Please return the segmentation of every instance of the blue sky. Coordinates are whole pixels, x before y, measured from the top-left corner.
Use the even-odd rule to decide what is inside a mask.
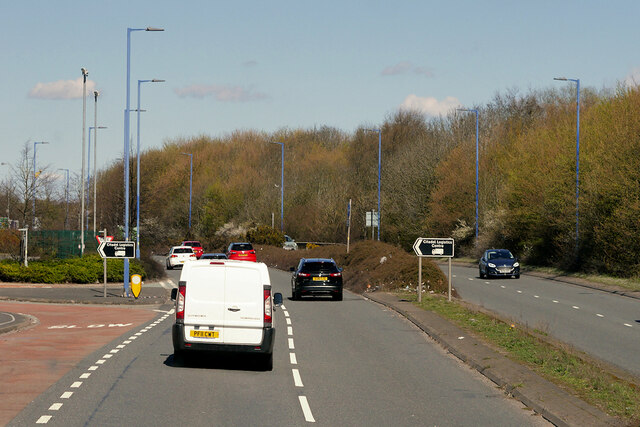
[[[640,72],[639,2],[635,1],[368,1],[164,1],[102,1],[36,0],[0,3],[0,41],[2,56],[0,71],[0,161],[15,164],[24,142],[47,141],[51,144],[37,147],[38,167],[81,169],[82,115],[81,67],[88,68],[87,126],[93,126],[94,108],[93,90],[98,89],[98,125],[109,128],[98,132],[98,165],[102,168],[118,159],[123,153],[126,67],[126,28],[163,27],[165,32],[132,32],[131,107],[136,108],[137,79],[166,79],[165,83],[142,84],[142,148],[161,147],[164,141],[203,134],[220,137],[240,128],[271,132],[283,127],[300,128],[328,125],[350,132],[363,125],[377,125],[403,105],[436,115],[461,105],[467,107],[486,104],[496,93],[515,88],[526,94],[528,90],[568,85],[552,79],[557,76],[580,78],[582,87],[611,88]],[[8,167],[1,166],[0,179],[7,177]],[[130,127],[135,139],[135,114]]]

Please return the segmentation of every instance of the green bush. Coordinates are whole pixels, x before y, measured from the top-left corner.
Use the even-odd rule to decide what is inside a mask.
[[[88,255],[81,258],[62,259],[39,261],[29,261],[28,268],[16,261],[4,260],[0,262],[0,281],[7,282],[43,283],[51,284],[60,283],[80,283],[84,284],[101,282],[103,277],[103,261],[98,255]],[[124,274],[124,260],[112,259],[107,259],[107,282],[122,282]],[[130,274],[140,274],[145,280],[146,274],[142,263],[134,259],[130,263]]]
[[[248,231],[246,235],[246,240],[254,244],[277,246],[281,246],[284,241],[284,234],[269,226],[264,225],[260,225],[255,228]]]

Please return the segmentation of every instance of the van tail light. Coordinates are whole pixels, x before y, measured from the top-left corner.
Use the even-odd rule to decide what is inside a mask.
[[[180,319],[184,320],[185,301],[186,293],[186,282],[180,282],[178,288],[178,293],[176,301],[176,320]]]
[[[331,272],[330,277],[340,277],[342,276],[341,272],[334,272],[336,273],[332,273]]]
[[[299,272],[298,275],[300,277],[310,277],[310,274],[309,273]]]
[[[272,307],[271,288],[266,286],[265,285],[264,292],[264,327],[272,327]]]

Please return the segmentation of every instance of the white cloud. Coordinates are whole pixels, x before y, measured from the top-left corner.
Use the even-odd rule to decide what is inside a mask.
[[[30,98],[58,100],[61,99],[82,99],[83,93],[83,78],[80,77],[75,80],[60,80],[55,82],[45,83],[38,83],[29,91],[28,95]],[[86,88],[87,97],[88,96],[92,95],[95,88],[95,82],[87,79]]]
[[[433,97],[419,97],[414,94],[409,94],[402,103],[399,108],[409,110],[416,110],[431,116],[445,115],[453,110],[460,107],[461,103],[457,98],[449,96],[440,101]]]
[[[263,93],[254,91],[237,86],[221,85],[192,85],[182,88],[178,88],[173,91],[180,97],[186,97],[203,98],[209,96],[213,96],[216,100],[224,102],[245,102],[266,99],[270,97]]]
[[[624,82],[627,86],[634,87],[640,85],[640,67],[636,67],[638,68],[635,68],[625,77]]]
[[[434,75],[430,68],[417,66],[408,61],[401,61],[395,65],[386,67],[382,70],[381,75],[386,76],[390,76],[404,74],[412,72],[412,73],[426,76],[427,77],[433,77]]]

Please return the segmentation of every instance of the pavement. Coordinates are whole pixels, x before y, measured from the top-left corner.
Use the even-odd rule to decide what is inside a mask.
[[[614,426],[625,425],[618,419],[610,416],[567,392],[541,377],[526,367],[513,361],[496,351],[447,320],[432,312],[420,309],[409,302],[389,293],[381,292],[364,293],[364,297],[398,312],[442,345],[445,349],[488,378],[509,394],[557,426]],[[166,303],[170,298],[170,290],[173,286],[172,282],[168,280],[143,285],[139,298],[123,297],[123,284],[108,285],[106,289],[101,285],[44,285],[0,283],[0,301],[27,301],[45,303],[107,304],[122,305],[154,305]],[[0,316],[0,334],[21,329],[33,325],[34,319],[20,314],[3,312]],[[10,316],[16,318],[12,322]]]

